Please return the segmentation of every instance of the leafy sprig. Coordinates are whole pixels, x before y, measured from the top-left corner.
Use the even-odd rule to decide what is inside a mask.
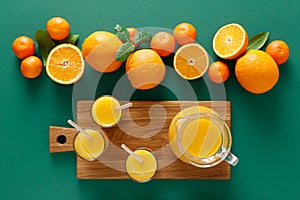
[[[135,47],[143,43],[151,41],[152,35],[143,30],[137,33],[134,38],[134,42],[132,44],[130,41],[130,37],[129,33],[125,27],[118,24],[117,24],[114,29],[117,37],[124,43],[119,47],[119,48],[116,53],[116,60],[119,61],[124,62],[130,55],[135,49]]]

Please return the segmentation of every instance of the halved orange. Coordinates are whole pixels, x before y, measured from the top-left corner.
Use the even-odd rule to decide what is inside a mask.
[[[220,57],[224,59],[234,59],[238,57],[245,52],[248,46],[248,35],[246,31],[241,25],[234,23],[230,24],[228,24],[220,28],[216,33],[213,39],[213,48],[215,53]]]
[[[209,63],[209,60],[207,52],[200,44],[195,43],[191,43],[182,46],[176,51],[173,62],[174,68],[177,73],[182,77],[187,80],[191,80],[199,78],[207,71]]]
[[[70,44],[61,44],[52,49],[47,59],[46,66],[46,71],[49,77],[54,81],[61,84],[72,84],[78,81],[82,76],[84,72],[85,66],[84,59],[81,52],[79,48],[74,45]]]

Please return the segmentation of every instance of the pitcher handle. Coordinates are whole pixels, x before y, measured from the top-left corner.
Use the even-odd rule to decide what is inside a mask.
[[[239,158],[230,152],[229,152],[226,158],[225,159],[226,162],[233,166],[236,166],[238,164],[239,160]]]

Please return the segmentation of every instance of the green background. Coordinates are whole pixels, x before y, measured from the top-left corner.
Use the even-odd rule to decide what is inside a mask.
[[[226,1],[221,0],[205,1],[153,1],[117,1],[113,0],[81,1],[75,0],[71,1],[55,0],[49,1],[5,0],[1,2],[0,28],[0,83],[1,87],[0,122],[0,151],[1,155],[0,168],[0,199],[166,199],[298,199],[300,195],[300,164],[298,151],[300,136],[298,128],[300,107],[300,68],[298,63],[300,48],[300,28],[299,1],[295,0],[282,1],[278,0]],[[97,30],[112,31],[116,23],[134,27],[161,27],[172,29],[179,23],[185,21],[192,23],[198,31],[197,39],[207,50],[213,60],[217,60],[212,49],[212,38],[218,28],[228,23],[237,22],[244,26],[250,37],[260,32],[270,31],[269,41],[282,38],[290,46],[290,59],[280,67],[280,77],[276,86],[269,92],[259,95],[250,94],[240,86],[233,75],[234,62],[229,62],[231,73],[230,79],[225,83],[227,99],[232,102],[232,118],[233,152],[239,156],[240,162],[237,166],[232,168],[232,177],[230,181],[176,180],[154,180],[145,184],[138,184],[129,180],[77,180],[75,172],[75,155],[71,152],[50,155],[48,144],[48,125],[68,126],[65,119],[72,117],[72,86],[58,85],[49,79],[44,70],[41,76],[33,80],[26,79],[21,74],[19,68],[20,61],[14,56],[10,46],[15,38],[21,35],[33,36],[38,28],[44,29],[47,20],[54,16],[62,16],[68,20],[71,25],[71,32],[81,34],[78,43],[80,47],[85,37]],[[174,99],[173,95],[165,88],[159,87],[150,91],[134,93],[133,99]],[[105,78],[105,88],[97,88],[97,95],[111,92],[114,81],[124,73],[123,68]],[[199,100],[211,100],[205,85],[201,79],[191,82]],[[180,98],[185,99],[184,90]]]

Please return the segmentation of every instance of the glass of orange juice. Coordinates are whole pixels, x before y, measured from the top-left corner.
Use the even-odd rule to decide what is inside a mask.
[[[123,113],[123,109],[115,109],[120,106],[120,105],[119,101],[112,96],[108,95],[104,95],[95,100],[92,106],[91,112],[93,120],[102,127],[111,127],[115,125],[121,120]]]
[[[144,183],[150,181],[152,178],[156,173],[158,166],[157,160],[155,156],[151,150],[146,148],[139,148],[132,152],[142,160],[139,160],[134,156],[131,154],[127,157],[126,161],[125,166],[126,171],[129,177],[133,180],[140,183]]]
[[[238,163],[239,159],[235,155],[230,152],[232,143],[232,139],[230,129],[221,117],[215,113],[198,112],[200,113],[197,113],[178,118],[175,123],[176,129],[176,142],[180,153],[183,157],[186,162],[192,165],[203,168],[212,167],[218,164],[224,160],[230,164],[234,166]]]
[[[82,132],[78,132],[74,139],[73,145],[74,149],[74,150],[78,156],[85,160],[89,161],[93,161],[95,160],[104,153],[107,147],[109,141],[104,131],[102,129],[101,131],[93,129],[84,129],[84,130],[88,135]]]

